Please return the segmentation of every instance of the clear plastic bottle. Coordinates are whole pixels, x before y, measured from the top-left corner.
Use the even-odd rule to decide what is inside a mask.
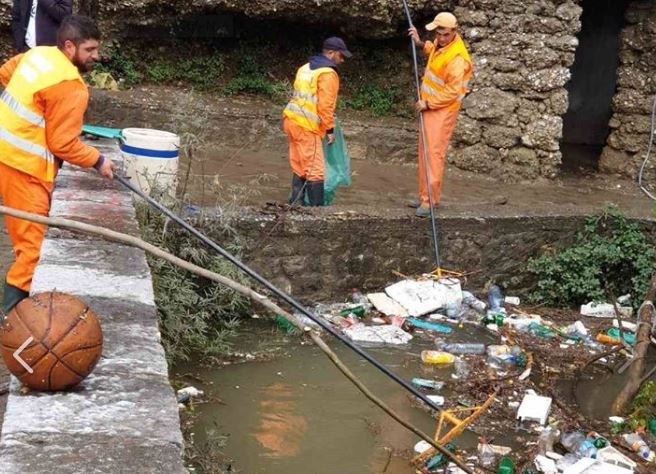
[[[494,467],[495,463],[495,456],[494,452],[487,442],[484,438],[480,438],[477,448],[477,456],[479,464],[483,467],[488,468]]]
[[[365,308],[370,306],[370,303],[367,297],[357,289],[354,288],[352,291],[351,298],[354,303],[359,305],[363,305]]]
[[[630,433],[628,434],[624,434],[623,437],[624,440],[631,450],[635,452],[644,459],[649,459],[650,455],[650,448],[640,436],[639,434],[635,433]]]
[[[555,442],[559,440],[559,432],[554,426],[550,425],[540,433],[538,440],[538,452],[540,455],[544,455],[548,452],[553,451],[553,446]]]
[[[434,365],[446,365],[454,363],[456,357],[448,352],[438,351],[425,350],[421,352],[421,358],[424,363]]]
[[[438,349],[454,354],[481,354],[485,353],[486,347],[484,344],[478,343],[438,343],[437,345]]]
[[[596,448],[592,439],[585,439],[579,446],[576,451],[575,454],[581,458],[596,458],[597,453],[598,449]]]
[[[571,453],[575,453],[580,445],[585,441],[586,437],[584,433],[579,431],[575,431],[571,432],[563,433],[561,437],[561,443],[566,450]]]
[[[494,312],[500,312],[504,299],[502,292],[499,286],[495,285],[491,285],[488,291],[488,297],[489,311]]]
[[[467,291],[463,291],[462,294],[463,300],[463,304],[467,305],[476,311],[480,313],[485,313],[487,307],[486,303],[482,301],[475,297],[472,293]]]
[[[497,345],[489,345],[486,350],[487,354],[490,356],[519,355],[522,351],[519,346]]]

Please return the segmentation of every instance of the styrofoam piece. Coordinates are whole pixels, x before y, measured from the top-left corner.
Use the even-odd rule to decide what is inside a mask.
[[[388,316],[396,315],[403,316],[409,315],[406,309],[386,294],[382,292],[377,293],[370,293],[366,295],[369,300],[376,310]]]
[[[637,330],[637,324],[626,321],[622,321],[622,325],[623,329],[625,329],[629,331],[634,332]],[[619,328],[619,322],[616,318],[613,321],[613,327],[618,328]]]
[[[428,442],[424,440],[421,440],[415,444],[414,449],[415,453],[420,454],[426,451],[432,447]]]
[[[555,461],[546,457],[542,455],[537,455],[534,461],[535,466],[538,471],[547,474],[557,474],[558,471],[556,465]]]
[[[427,395],[427,398],[437,406],[443,406],[445,403],[445,399],[443,396],[435,395]]]
[[[629,474],[633,473],[633,469],[626,469],[616,465],[590,458],[583,458],[578,460],[575,464],[566,468],[563,472],[563,474]]]
[[[627,470],[631,472],[637,467],[637,463],[623,454],[618,450],[612,446],[608,446],[601,449],[597,453],[597,459],[608,464],[611,464],[616,466]]]
[[[385,288],[385,293],[394,300],[406,309],[409,315],[415,317],[423,315],[441,308],[446,308],[450,303],[459,308],[462,304],[462,292],[459,280],[454,278],[446,278],[438,280],[425,280],[421,281],[413,280],[403,280]]]
[[[526,394],[518,409],[516,418],[522,421],[537,421],[543,425],[546,423],[550,410],[552,402],[551,397],[545,397],[532,394]]]
[[[587,304],[581,305],[580,312],[582,315],[587,316],[601,318],[614,318],[616,317],[614,305],[609,303],[599,303],[591,302]],[[623,317],[631,317],[633,313],[633,308],[629,307],[618,306],[618,310]]]
[[[406,344],[412,339],[412,335],[404,331],[399,327],[394,325],[374,326],[357,325],[343,330],[344,334],[352,340],[358,342],[398,345]]]

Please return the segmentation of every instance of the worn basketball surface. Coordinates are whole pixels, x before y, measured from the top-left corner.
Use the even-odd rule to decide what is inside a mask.
[[[37,294],[20,302],[8,315],[2,328],[0,339],[0,345],[5,363],[10,372],[24,384],[34,390],[53,391],[65,390],[77,384],[90,374],[98,361],[102,352],[103,337],[99,322],[93,311],[82,301],[74,296],[55,292]]]

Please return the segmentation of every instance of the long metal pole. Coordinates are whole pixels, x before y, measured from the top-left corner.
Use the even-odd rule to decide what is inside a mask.
[[[316,323],[325,330],[404,388],[413,395],[420,399],[434,410],[441,412],[440,408],[423,394],[416,389],[366,352],[346,338],[321,318],[313,314],[293,298],[285,293],[274,285],[202,233],[190,225],[170,210],[144,193],[125,177],[115,174],[115,179],[150,205],[181,226],[206,245],[214,250],[256,281],[268,289],[295,309]]]
[[[436,266],[439,275],[441,267],[440,257],[438,243],[438,233],[434,210],[433,199],[430,183],[430,173],[428,156],[426,144],[426,134],[423,111],[419,113],[420,131],[422,138],[422,155],[425,172],[426,182],[426,186],[429,200],[431,225],[434,248]],[[413,40],[411,39],[413,58],[415,80],[417,96],[419,101],[421,98],[418,65],[416,46]],[[404,9],[410,27],[414,27],[411,17],[407,1],[403,0]]]

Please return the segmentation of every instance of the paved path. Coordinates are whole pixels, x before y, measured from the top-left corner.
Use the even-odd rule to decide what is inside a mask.
[[[166,360],[160,341],[151,277],[144,253],[140,250],[56,229],[50,229],[42,250],[41,259],[34,278],[33,292],[56,290],[81,296],[100,317],[104,335],[103,355],[92,375],[71,392],[50,394],[33,392],[24,396],[19,394],[20,384],[12,377],[0,441],[0,473],[43,474],[152,473],[177,474],[187,472],[182,465],[183,442],[174,394],[169,384]],[[50,215],[71,218],[133,234],[139,234],[131,197],[116,184],[104,181],[93,172],[65,166],[58,179]],[[104,153],[114,157],[117,149],[109,144]]]

